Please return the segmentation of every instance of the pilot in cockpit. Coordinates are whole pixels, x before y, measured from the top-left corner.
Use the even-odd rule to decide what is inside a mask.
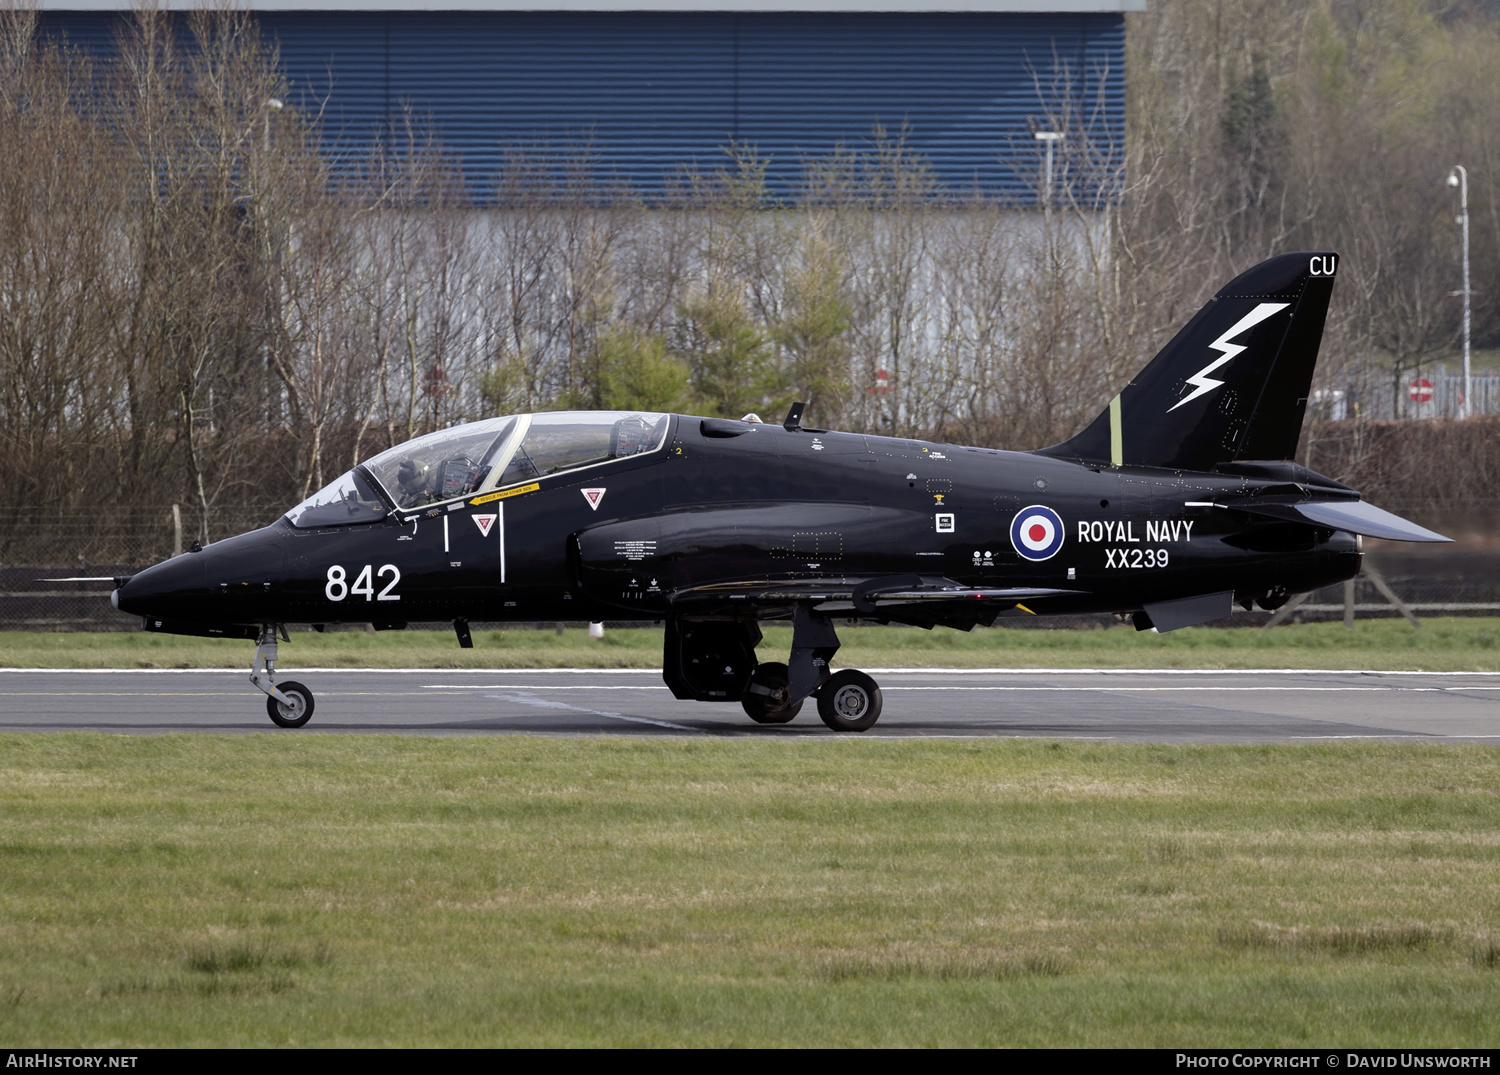
[[[398,501],[400,507],[413,507],[421,503],[427,490],[430,468],[425,461],[409,458],[400,463],[397,474],[397,480],[400,490]]]

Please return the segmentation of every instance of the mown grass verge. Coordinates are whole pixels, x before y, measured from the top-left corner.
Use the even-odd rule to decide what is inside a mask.
[[[1500,1025],[1500,751],[1469,745],[1350,743],[1305,746],[1195,747],[1021,741],[943,742],[336,737],[117,737],[0,735],[0,1038],[12,1046],[197,1045],[811,1045],[1488,1046]]]
[[[1350,630],[1337,623],[1293,624],[1270,629],[1190,628],[1162,635],[1121,627],[1085,630],[978,629],[970,633],[900,627],[841,627],[838,664],[859,667],[1048,667],[1361,668],[1379,670],[1500,671],[1500,618],[1433,618],[1415,630],[1403,620],[1360,620]],[[488,630],[475,633],[473,650],[460,650],[451,631],[295,633],[281,651],[282,667],[581,668],[660,668],[663,632],[658,628],[610,630],[602,640],[591,640],[582,628],[569,628],[559,636],[548,630]],[[0,667],[131,668],[248,667],[253,650],[251,643],[142,633],[49,633],[0,632]],[[785,661],[791,644],[790,628],[767,626],[760,659]]]

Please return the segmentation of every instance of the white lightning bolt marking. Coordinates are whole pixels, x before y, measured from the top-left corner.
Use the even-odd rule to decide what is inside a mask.
[[[1223,382],[1209,376],[1245,350],[1245,346],[1227,342],[1290,305],[1286,303],[1261,303],[1208,346],[1220,352],[1221,356],[1199,371],[1186,379],[1186,383],[1194,386],[1194,391],[1169,408],[1168,413],[1215,388],[1222,386]]]

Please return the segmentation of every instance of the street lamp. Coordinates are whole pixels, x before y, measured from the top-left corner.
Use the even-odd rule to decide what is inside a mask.
[[[1471,297],[1469,263],[1469,215],[1467,201],[1467,173],[1463,166],[1457,164],[1447,178],[1447,186],[1460,189],[1461,213],[1456,220],[1462,227],[1462,267],[1463,285],[1461,293],[1463,300],[1463,347],[1464,397],[1460,417],[1467,418],[1471,412],[1471,377],[1470,354],[1471,319]]]
[[[1054,144],[1061,141],[1065,138],[1065,133],[1056,131],[1037,131],[1033,133],[1035,139],[1045,144],[1046,149],[1044,179],[1043,203],[1045,208],[1050,209],[1053,183],[1053,166]]]
[[[284,107],[284,102],[276,98],[268,98],[265,103],[265,109],[263,117],[263,150],[269,153],[270,143],[270,121],[272,112],[280,112]]]

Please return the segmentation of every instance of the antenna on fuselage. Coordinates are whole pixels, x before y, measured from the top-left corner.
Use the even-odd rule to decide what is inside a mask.
[[[800,401],[792,403],[783,424],[785,429],[794,432],[801,431],[801,420],[806,406],[805,402]]]

